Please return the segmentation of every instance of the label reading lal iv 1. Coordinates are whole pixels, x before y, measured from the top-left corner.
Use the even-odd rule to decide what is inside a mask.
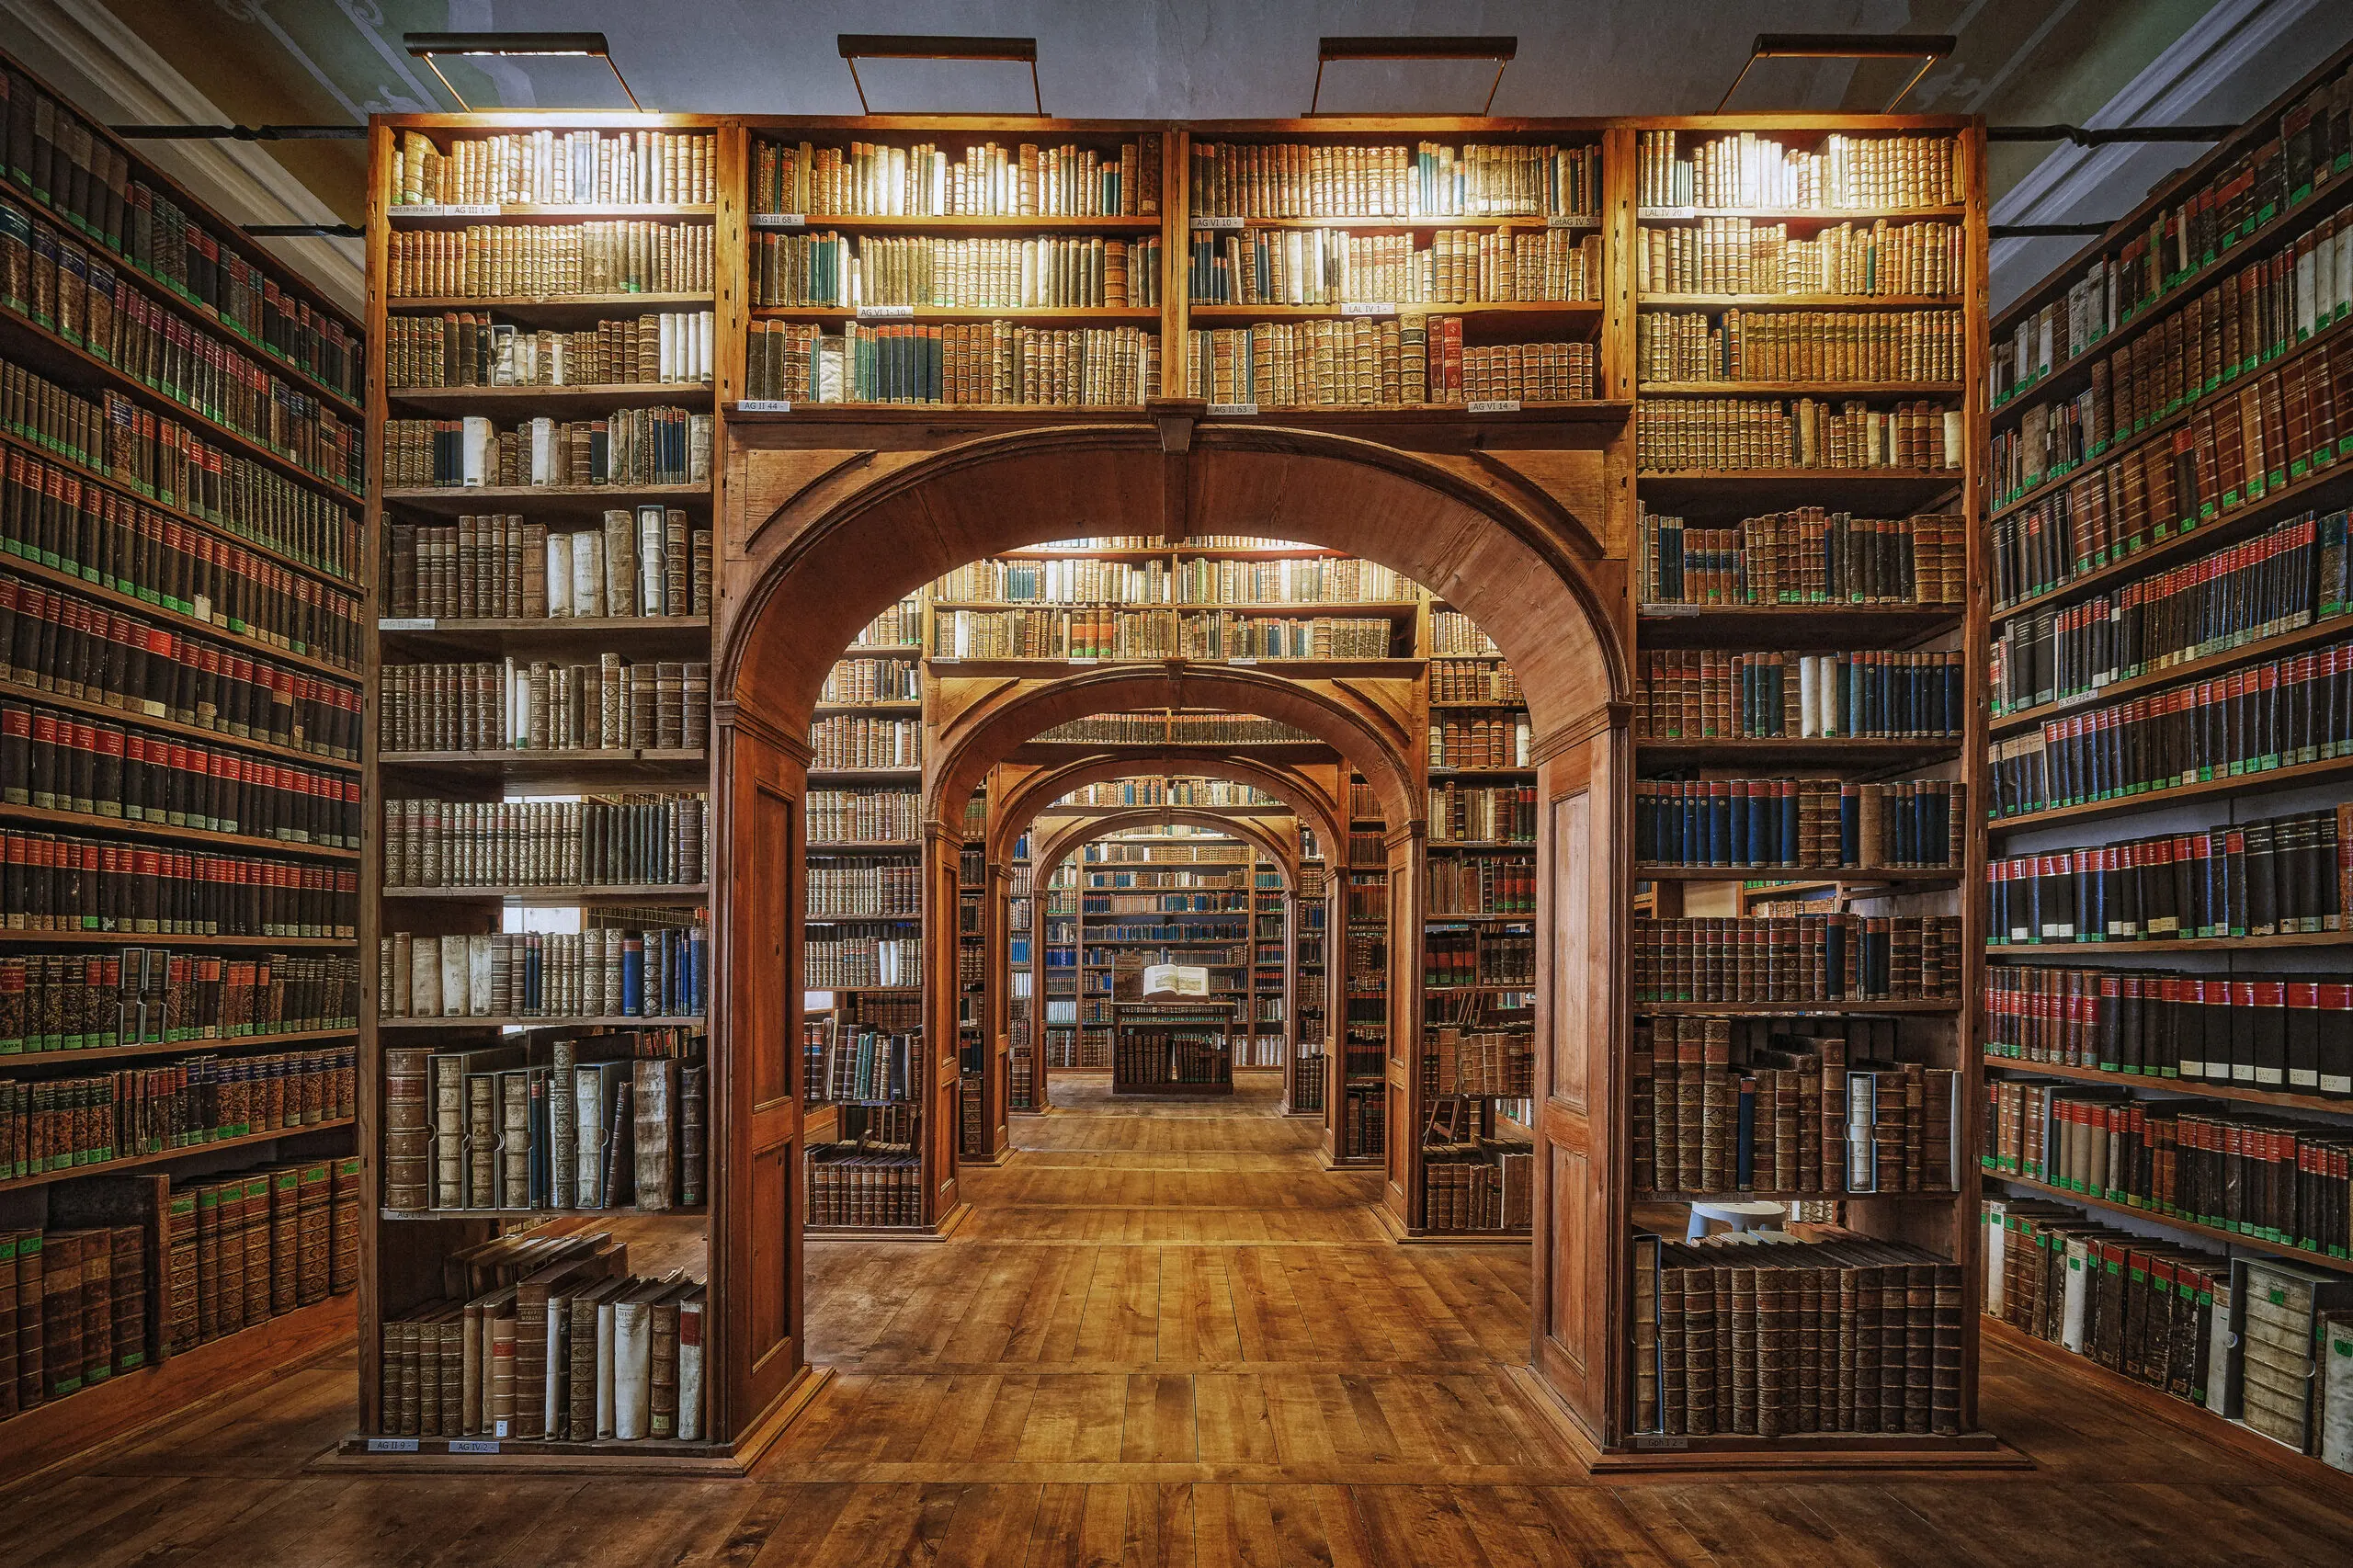
[[[1348,301],[1342,304],[1341,311],[1343,317],[1384,317],[1396,315],[1397,312],[1393,301]]]

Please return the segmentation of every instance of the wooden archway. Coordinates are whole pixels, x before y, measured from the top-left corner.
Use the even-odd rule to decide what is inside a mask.
[[[1263,820],[1221,815],[1215,807],[1141,805],[1093,808],[1058,826],[1031,858],[1040,902],[1045,882],[1064,860],[1086,844],[1129,828],[1175,823],[1199,826],[1243,840],[1264,853],[1279,869],[1287,895],[1283,938],[1283,1067],[1287,1082],[1290,1054],[1295,1044],[1298,1001],[1294,941],[1301,884],[1302,859],[1295,836],[1288,841],[1270,831]],[[1038,1010],[1033,1062],[1039,1104],[1043,1107],[1051,1076],[1042,1050],[1046,995],[1042,913],[1033,910],[1031,957],[1032,995]],[[1246,951],[1256,944],[1255,930],[1241,944]],[[1085,997],[1079,996],[1079,1012],[1083,1014]],[[1073,1028],[1084,1029],[1083,1017]]]
[[[800,1369],[800,825],[811,711],[836,654],[875,614],[923,584],[975,558],[1075,535],[1136,535],[1178,540],[1211,530],[1332,548],[1390,566],[1468,614],[1513,663],[1529,708],[1540,795],[1533,1368],[1592,1434],[1610,1429],[1609,1342],[1624,1310],[1608,1242],[1628,1225],[1622,1186],[1605,1177],[1624,1153],[1624,1091],[1617,1077],[1630,1020],[1620,973],[1630,916],[1630,494],[1608,482],[1603,447],[1621,437],[1602,421],[1486,433],[1419,450],[1273,423],[1209,421],[1200,403],[1167,401],[1129,416],[1040,409],[1010,414],[847,409],[731,427],[721,492],[720,590],[714,652],[714,937],[722,974],[714,1002],[714,1238],[752,1283],[726,1301],[723,1387],[766,1410]],[[1423,903],[1422,802],[1403,790],[1389,795],[1392,920],[1416,920]],[[1391,1148],[1402,1148],[1421,1048],[1417,1029],[1392,1029],[1387,1070]],[[953,1070],[929,1113],[938,1206],[955,1203]],[[1391,943],[1391,1005],[1419,1019],[1422,979],[1414,944]],[[1393,1166],[1382,1199],[1400,1215],[1410,1202]],[[1193,670],[1161,666],[1165,687],[1183,687]]]

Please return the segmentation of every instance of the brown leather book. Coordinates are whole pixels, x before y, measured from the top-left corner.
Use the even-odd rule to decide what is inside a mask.
[[[666,1210],[673,1206],[677,1176],[676,1128],[678,1107],[678,1062],[668,1058],[644,1058],[632,1063],[635,1196],[636,1208],[648,1211]]]

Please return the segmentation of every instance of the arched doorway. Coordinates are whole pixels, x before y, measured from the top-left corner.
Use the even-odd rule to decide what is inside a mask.
[[[1540,791],[1533,1366],[1594,1433],[1607,1428],[1606,1341],[1617,1318],[1604,1240],[1625,1221],[1606,1174],[1622,1144],[1612,1063],[1627,1022],[1615,976],[1630,902],[1627,859],[1625,500],[1602,485],[1597,433],[1588,448],[1427,455],[1315,431],[1199,423],[1199,405],[1176,405],[1134,420],[1053,424],[1006,435],[875,424],[852,431],[770,424],[731,442],[714,692],[719,749],[715,922],[726,975],[711,1025],[734,1067],[722,1137],[721,1235],[755,1270],[748,1290],[733,1292],[728,1380],[763,1407],[798,1369],[799,1256],[793,1165],[798,1156],[798,812],[808,753],[800,736],[835,653],[896,596],[976,557],[1089,530],[1182,538],[1208,518],[1225,528],[1350,551],[1440,591],[1488,631],[1519,674],[1530,713]],[[1406,908],[1416,908],[1421,806],[1408,783],[1384,798]],[[1176,665],[1141,678],[1202,691],[1251,686],[1229,667]],[[1275,713],[1340,720],[1350,702],[1273,689],[1255,694]],[[1086,711],[1067,694],[1022,704],[1024,719]],[[1072,682],[1100,696],[1138,676],[1131,668]],[[962,801],[950,776],[927,771],[927,800]],[[1391,1071],[1407,1072],[1405,1033],[1397,1031]],[[1370,737],[1378,721],[1351,714]]]

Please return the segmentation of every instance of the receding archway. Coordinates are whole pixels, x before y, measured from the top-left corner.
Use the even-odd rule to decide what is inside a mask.
[[[980,557],[1088,532],[1181,540],[1211,529],[1333,549],[1388,566],[1430,588],[1484,629],[1518,673],[1530,716],[1540,794],[1537,1121],[1531,1364],[1592,1433],[1610,1429],[1608,1338],[1621,1315],[1608,1240],[1627,1224],[1622,1187],[1605,1178],[1623,1151],[1623,1089],[1615,1077],[1628,1020],[1617,973],[1630,912],[1626,541],[1632,532],[1631,496],[1606,484],[1600,448],[1616,437],[1598,425],[1421,453],[1313,430],[1201,421],[1199,403],[1170,403],[1130,418],[1041,412],[1030,428],[990,434],[926,415],[925,424],[853,410],[746,427],[731,442],[723,494],[723,582],[714,666],[720,799],[712,813],[722,877],[713,913],[725,971],[710,1027],[732,1065],[715,1184],[723,1244],[753,1263],[752,1288],[732,1305],[722,1341],[733,1385],[764,1404],[798,1369],[797,1100],[799,816],[808,750],[801,737],[833,658],[878,611],[928,580]],[[1420,801],[1410,787],[1392,794],[1392,902],[1416,915],[1422,902]],[[1392,1084],[1411,1083],[1419,1034],[1398,1030],[1387,1066]],[[1418,1018],[1420,971],[1392,949],[1392,990]],[[1158,666],[1178,684],[1217,665]]]

